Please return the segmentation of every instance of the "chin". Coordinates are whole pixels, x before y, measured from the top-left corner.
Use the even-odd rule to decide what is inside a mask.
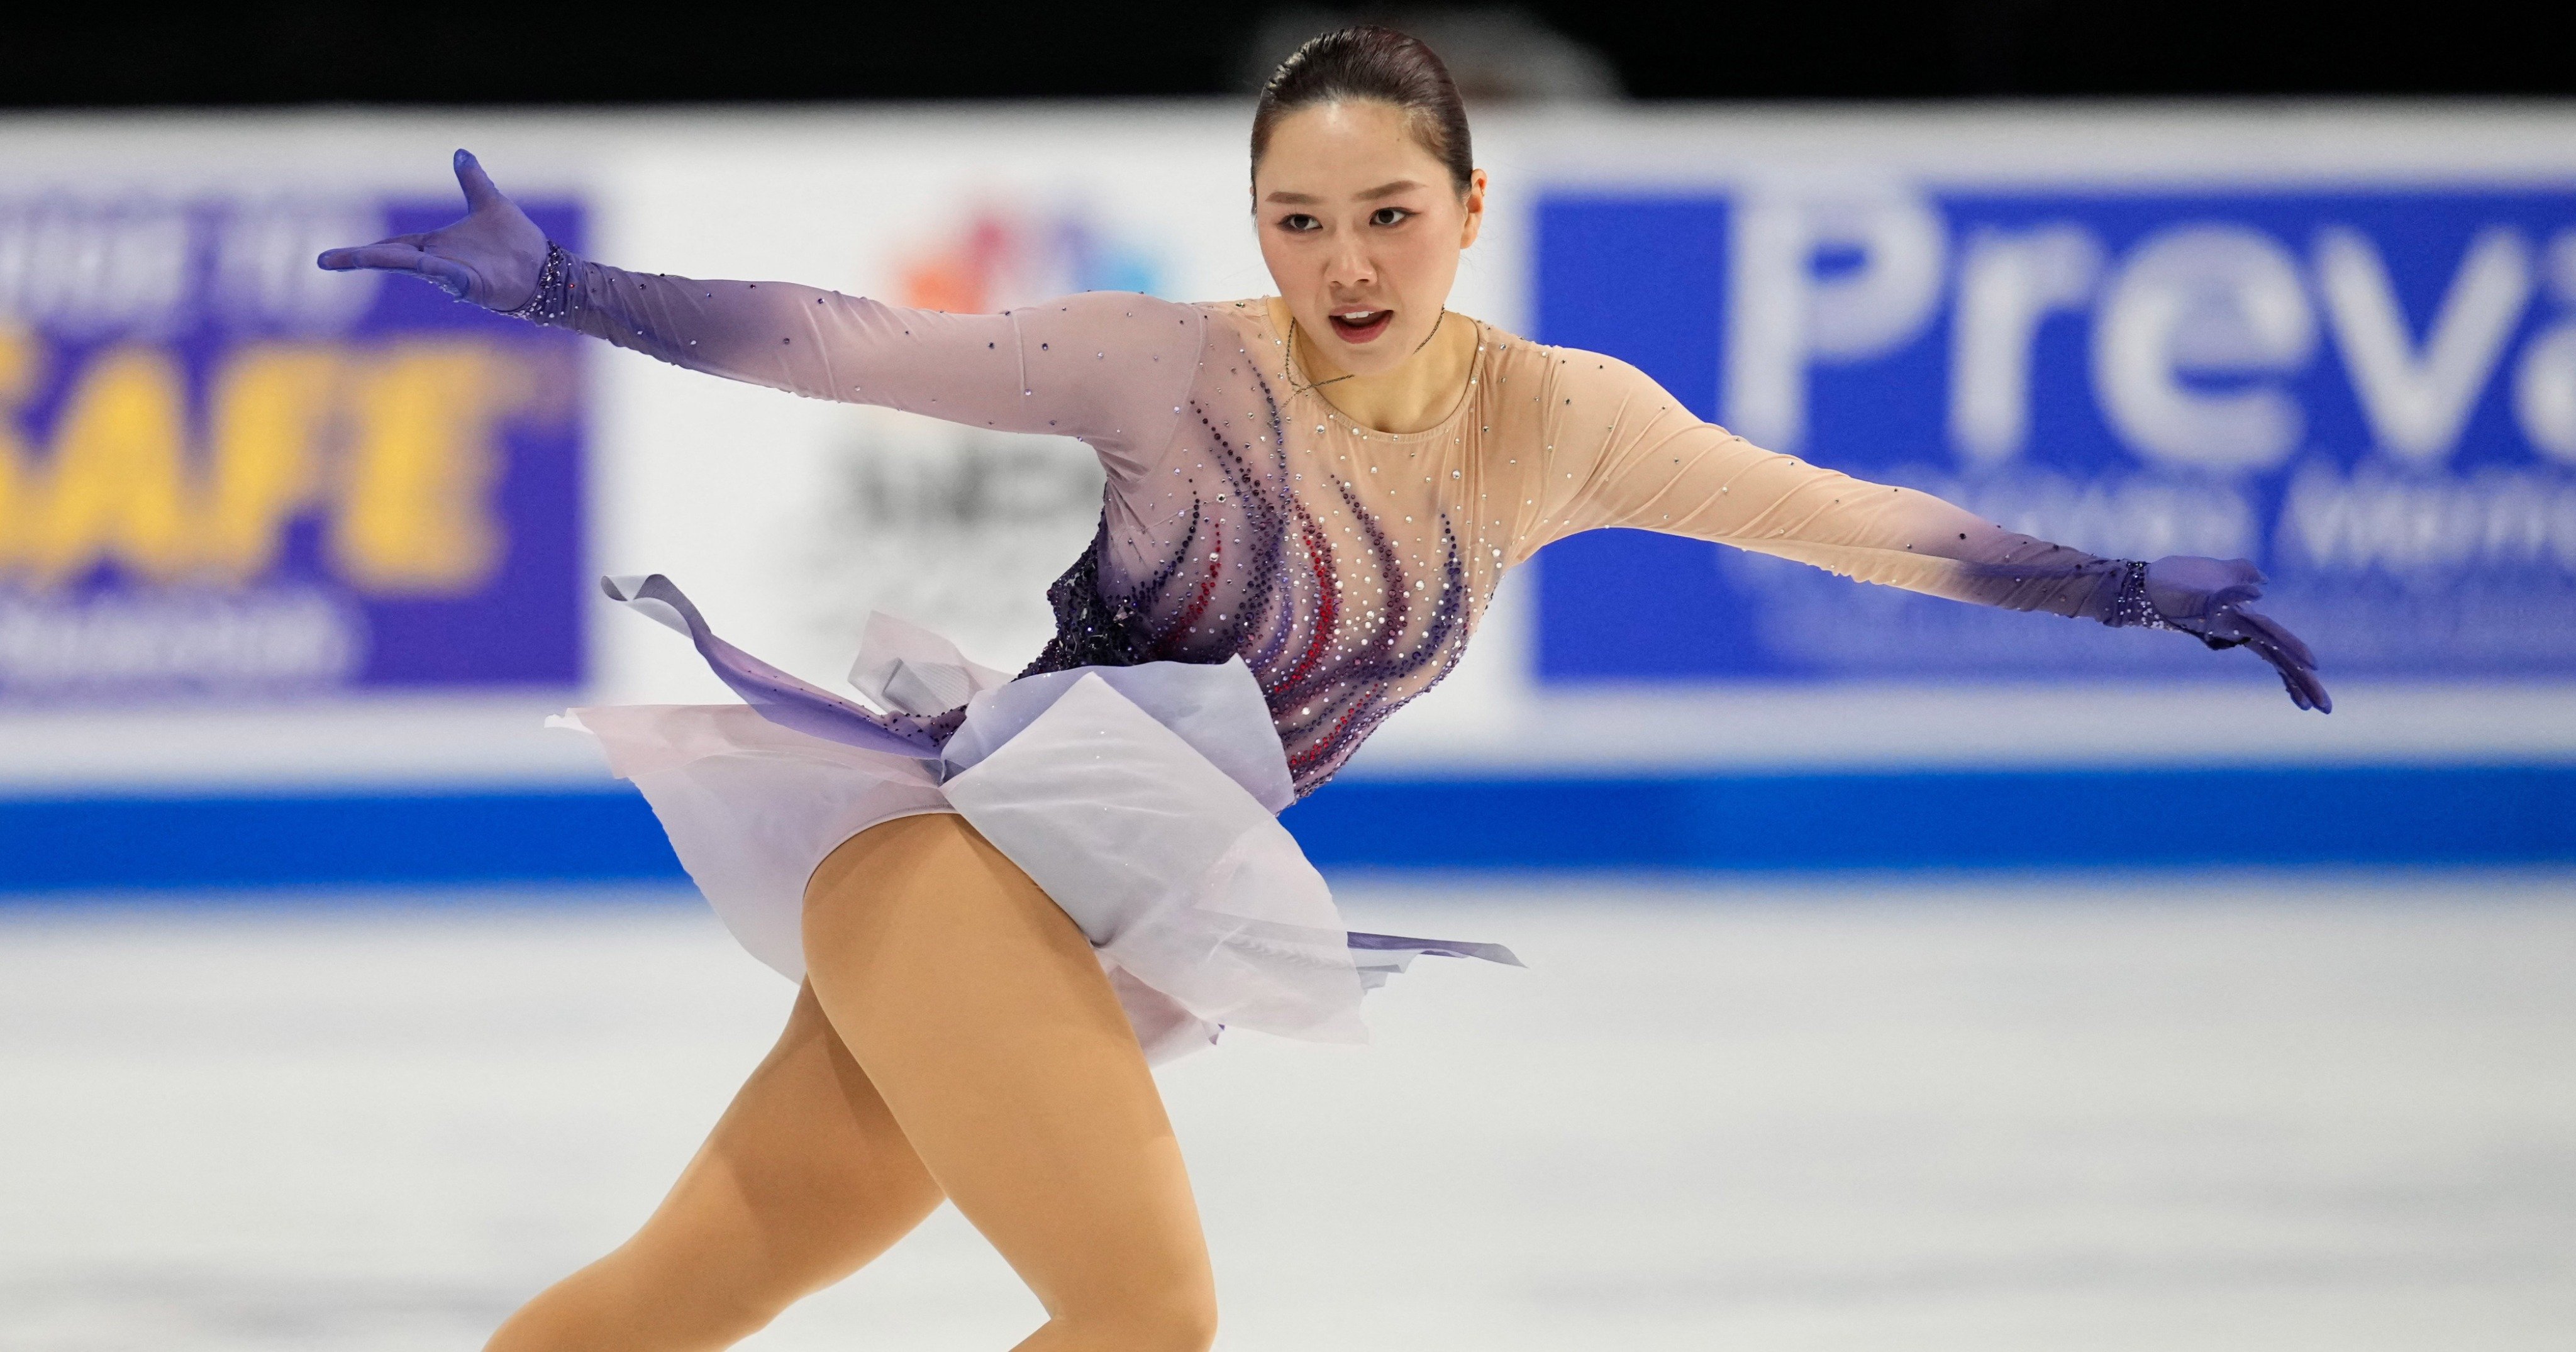
[[[1398,346],[1393,346],[1381,341],[1363,346],[1335,343],[1332,355],[1337,365],[1345,372],[1356,375],[1373,376],[1384,374],[1402,365],[1406,350]]]

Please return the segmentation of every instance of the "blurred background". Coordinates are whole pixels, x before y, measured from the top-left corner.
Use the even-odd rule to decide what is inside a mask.
[[[643,803],[544,716],[581,703],[729,700],[683,643],[594,599],[599,573],[668,572],[744,647],[835,685],[871,609],[931,624],[985,663],[1017,668],[1047,636],[1043,589],[1090,538],[1101,480],[1086,450],[732,386],[474,311],[415,281],[313,270],[316,251],[451,220],[463,145],[567,247],[635,269],[801,281],[938,309],[994,308],[1092,288],[1225,300],[1268,291],[1242,197],[1251,92],[1297,42],[1357,17],[1403,25],[1442,50],[1469,96],[1493,210],[1452,306],[1540,340],[1617,354],[1751,438],[2103,554],[2247,556],[2271,575],[2267,609],[2317,646],[2338,711],[2300,715],[2251,656],[1893,593],[1701,543],[1613,531],[1562,542],[1512,577],[1467,662],[1288,820],[1361,927],[1508,941],[1528,973],[1429,964],[1374,997],[1367,1052],[1238,1039],[1163,1072],[1216,1244],[1229,1348],[2558,1348],[2576,1322],[2576,71],[2535,9],[1971,0],[1630,12],[1618,6],[779,7],[744,17],[468,4],[378,16],[310,3],[16,16],[0,55],[0,1347],[470,1348],[516,1303],[631,1230],[766,1046],[793,995],[706,916]],[[1036,1307],[960,1219],[952,1215],[747,1345],[994,1348],[1036,1323]]]

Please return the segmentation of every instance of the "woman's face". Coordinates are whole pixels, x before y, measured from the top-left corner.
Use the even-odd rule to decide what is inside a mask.
[[[1374,376],[1392,370],[1430,338],[1454,282],[1461,252],[1476,239],[1481,220],[1486,175],[1476,170],[1469,192],[1458,194],[1446,168],[1414,138],[1403,111],[1385,102],[1352,100],[1308,106],[1279,120],[1254,175],[1254,210],[1263,257],[1312,357],[1319,355],[1339,372]]]

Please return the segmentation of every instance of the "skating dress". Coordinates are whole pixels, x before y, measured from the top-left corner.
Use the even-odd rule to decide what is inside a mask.
[[[582,708],[569,716],[649,798],[691,874],[747,949],[799,977],[802,886],[825,853],[866,826],[915,812],[958,811],[1048,892],[1090,936],[1150,1054],[1160,1059],[1206,1044],[1221,1025],[1334,1041],[1360,1038],[1359,995],[1421,952],[1512,960],[1500,947],[1346,933],[1326,888],[1274,816],[1330,779],[1372,731],[1452,669],[1503,575],[1551,541],[1591,528],[1634,527],[1708,539],[1955,600],[2118,622],[2137,614],[2140,567],[2007,532],[1924,493],[1867,482],[1765,450],[1696,417],[1636,368],[1601,354],[1544,346],[1474,322],[1478,348],[1454,406],[1432,428],[1395,434],[1353,424],[1294,366],[1285,311],[1272,300],[1187,305],[1126,293],[1088,293],[992,315],[913,310],[800,286],[629,273],[557,253],[527,314],[679,365],[818,398],[882,405],[977,427],[1080,438],[1097,452],[1108,478],[1097,536],[1049,591],[1057,632],[1017,676],[974,666],[933,634],[881,616],[871,622],[851,678],[873,709],[778,671],[721,641],[666,578],[611,579],[611,594],[688,634],[745,705]]]

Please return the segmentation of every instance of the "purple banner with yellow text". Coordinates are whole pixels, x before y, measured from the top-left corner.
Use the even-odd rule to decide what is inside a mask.
[[[312,257],[327,246],[436,227],[456,213],[447,201],[55,195],[0,199],[0,703],[126,701],[208,695],[289,696],[355,689],[577,684],[586,674],[582,635],[584,392],[576,338],[465,307],[414,279],[319,272]],[[554,238],[578,248],[583,213],[570,202],[525,204]]]

